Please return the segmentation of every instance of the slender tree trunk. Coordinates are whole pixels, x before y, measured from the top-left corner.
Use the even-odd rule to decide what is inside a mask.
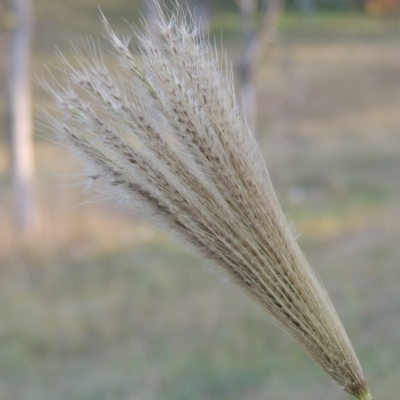
[[[253,81],[254,55],[254,45],[256,38],[256,34],[255,15],[257,11],[257,0],[237,0],[238,5],[241,17],[241,21],[243,41],[243,48],[239,62],[238,68],[239,70],[239,79],[242,110],[246,116],[249,126],[253,132],[256,132],[257,122],[256,90]]]
[[[268,47],[275,40],[276,26],[281,10],[282,4],[282,0],[264,0],[262,10],[263,12],[261,24],[257,29],[256,23],[257,7],[258,3],[257,0],[236,0],[241,16],[243,39],[243,49],[239,63],[239,80],[242,99],[242,108],[247,117],[248,122],[250,127],[253,132],[257,133],[257,91],[254,82],[254,78],[255,70],[265,54]]]
[[[269,46],[276,41],[277,25],[282,12],[283,4],[283,0],[263,0],[263,15],[262,20],[257,39],[254,52],[255,52],[255,58],[258,63],[265,55]]]
[[[9,107],[10,129],[11,163],[11,172],[13,185],[16,223],[17,229],[26,233],[33,228],[37,220],[37,215],[34,191],[34,167],[33,144],[33,130],[31,96],[31,78],[30,74],[32,31],[33,33],[33,6],[30,0],[12,0],[11,4],[15,19],[15,25],[12,30],[10,48],[9,79]]]

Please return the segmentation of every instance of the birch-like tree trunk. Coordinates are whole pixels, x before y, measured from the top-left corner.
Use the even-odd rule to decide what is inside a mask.
[[[256,132],[257,122],[256,90],[252,79],[254,62],[254,45],[256,38],[256,24],[255,17],[257,10],[257,0],[236,0],[240,12],[243,42],[243,49],[239,60],[238,69],[241,101],[242,109],[247,118],[249,126],[253,132]]]
[[[257,26],[257,16],[258,0],[236,0],[241,16],[241,20],[243,39],[243,48],[239,63],[239,82],[242,102],[242,108],[247,118],[249,126],[253,132],[257,133],[257,91],[254,82],[255,69],[265,54],[266,50],[275,37],[277,21],[281,10],[282,4],[282,0],[263,0],[261,25]]]
[[[34,178],[33,131],[31,96],[31,48],[33,28],[33,6],[30,0],[12,0],[11,5],[14,16],[15,24],[12,29],[10,47],[9,70],[9,105],[11,160],[11,172],[14,192],[15,218],[17,227],[20,231],[27,232],[33,228],[37,220],[37,214],[34,191]]]

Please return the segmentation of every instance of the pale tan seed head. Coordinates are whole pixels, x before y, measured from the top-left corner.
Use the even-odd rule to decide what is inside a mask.
[[[91,177],[104,181],[114,199],[125,198],[128,205],[135,211],[145,215],[166,233],[223,269],[232,279],[261,303],[278,324],[295,337],[330,376],[347,392],[362,400],[370,398],[361,367],[343,327],[324,289],[305,259],[292,234],[282,212],[258,146],[239,108],[234,92],[232,73],[226,62],[219,61],[216,51],[204,37],[189,14],[177,6],[171,15],[158,8],[158,22],[162,38],[158,41],[146,31],[142,33],[135,31],[140,44],[140,57],[135,58],[128,49],[128,43],[117,36],[101,15],[108,39],[115,49],[119,62],[116,71],[112,73],[100,51],[90,41],[87,45],[88,57],[76,50],[79,68],[74,68],[60,54],[60,66],[64,71],[66,84],[41,82],[52,96],[61,113],[47,119],[63,141],[82,156],[95,170]]]

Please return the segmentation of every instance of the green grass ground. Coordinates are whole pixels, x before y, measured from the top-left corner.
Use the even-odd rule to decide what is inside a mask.
[[[85,204],[85,197],[67,175],[80,170],[70,156],[38,137],[36,145],[39,195],[43,212],[42,230],[27,250],[18,249],[18,238],[11,234],[9,215],[12,201],[6,176],[7,159],[4,144],[0,153],[0,249],[0,399],[11,400],[298,400],[348,399],[289,337],[268,321],[263,311],[235,287],[224,281],[222,276],[120,212],[98,204],[96,198]],[[400,25],[397,19],[375,19],[358,15],[323,14],[304,20],[289,14],[283,19],[277,44],[258,71],[260,118],[260,143],[284,209],[300,235],[299,242],[327,288],[355,346],[376,400],[393,400],[400,391],[399,372],[400,297],[399,292],[400,188],[399,184],[400,158]],[[99,1],[69,2],[42,0],[36,2],[38,22],[33,69],[40,74],[44,60],[53,61],[53,43],[65,50],[70,42],[87,33],[101,34],[96,8]],[[231,56],[237,55],[237,19],[233,14],[215,16],[210,25],[214,33],[222,29]],[[99,3],[116,28],[127,29],[118,16],[131,20],[138,17],[133,6],[121,1]],[[48,100],[35,85],[35,109]]]

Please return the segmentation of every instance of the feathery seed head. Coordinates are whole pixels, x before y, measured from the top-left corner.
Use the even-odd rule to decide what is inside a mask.
[[[79,68],[75,68],[60,54],[60,65],[66,78],[64,87],[56,82],[42,83],[54,100],[61,114],[47,119],[63,141],[78,152],[96,170],[89,175],[105,182],[115,199],[125,198],[132,209],[145,215],[163,230],[221,268],[260,303],[281,326],[299,341],[328,374],[347,392],[362,400],[371,399],[359,362],[326,292],[309,266],[291,233],[281,209],[257,144],[240,110],[234,94],[232,71],[218,57],[216,52],[196,26],[192,17],[177,6],[172,15],[158,8],[158,22],[162,38],[158,40],[149,34],[136,31],[141,55],[137,61],[128,48],[128,41],[120,39],[101,15],[106,32],[120,62],[117,72],[112,73],[105,58],[91,41],[87,45],[88,58],[75,48]]]

